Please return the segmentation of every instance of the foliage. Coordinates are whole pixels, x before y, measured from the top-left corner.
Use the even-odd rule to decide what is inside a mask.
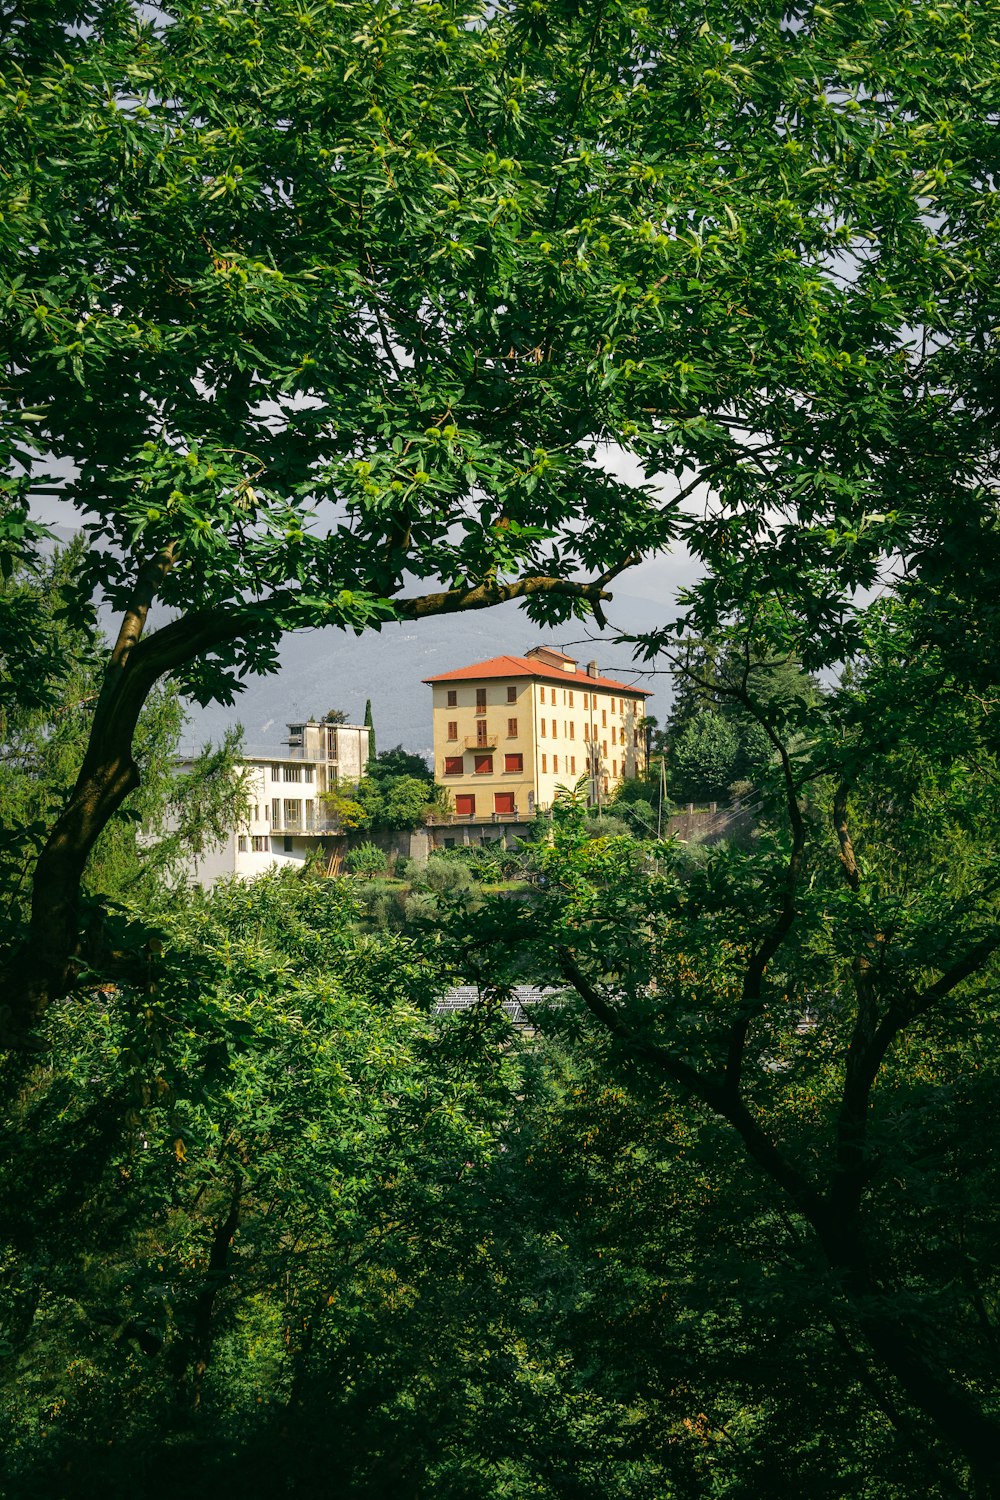
[[[721,647],[687,639],[671,649],[676,687],[668,728],[668,771],[671,791],[676,801],[724,801],[735,782],[743,785],[747,793],[759,789],[767,780],[776,750],[756,712],[771,710],[786,714],[795,709],[804,710],[817,701],[819,687],[795,659],[739,649],[737,643]],[[754,711],[749,711],[740,694],[752,700]]]
[[[366,774],[376,785],[381,786],[405,776],[417,780],[429,780],[431,776],[427,763],[422,756],[405,750],[400,744],[392,749],[382,752],[375,756],[371,757],[366,768]]]
[[[353,797],[347,796],[336,787],[321,794],[321,801],[324,813],[343,830],[350,831],[366,826],[367,816],[363,805]]]
[[[689,722],[672,743],[669,758],[671,795],[680,802],[699,802],[724,799],[729,785],[735,776],[740,746],[735,729],[723,716],[708,709],[701,709]]]
[[[405,775],[394,778],[387,778],[378,782],[367,776],[363,777],[355,793],[357,802],[363,811],[366,827],[393,830],[412,830],[422,825],[433,796],[433,785],[428,781]]]
[[[606,813],[596,808],[588,811],[588,832],[592,838],[616,838],[631,831],[630,823],[621,817]]]
[[[281,631],[320,623],[355,628],[525,596],[539,619],[600,606],[611,577],[632,559],[681,539],[705,571],[676,629],[709,640],[753,580],[807,639],[806,667],[846,658],[857,641],[854,604],[888,555],[959,581],[973,536],[994,526],[991,370],[997,260],[990,130],[998,20],[992,6],[918,4],[889,19],[880,0],[838,9],[808,5],[790,26],[781,7],[614,0],[600,8],[348,3],[302,12],[292,0],[221,7],[171,0],[159,9],[93,0],[75,7],[4,11],[2,341],[7,385],[0,448],[7,465],[0,557],[20,557],[38,546],[26,499],[43,474],[85,521],[89,542],[77,603],[85,608],[95,588],[122,616],[93,725],[87,771],[39,861],[29,964],[7,974],[21,1029],[68,983],[78,920],[73,874],[135,782],[130,736],[143,700],[166,672],[201,699],[230,697],[245,670],[272,670]],[[611,443],[631,445],[657,486],[628,486],[605,463]],[[153,598],[172,611],[166,625],[146,629]],[[425,594],[404,595],[405,579],[444,581]],[[712,504],[685,508],[685,497],[708,485]]]
[[[530,873],[533,866],[530,849],[522,840],[518,840],[513,848],[508,848],[503,839],[490,839],[484,842],[460,844],[451,849],[438,851],[438,858],[465,863],[475,879],[482,883],[494,883],[511,879]]]
[[[11,678],[0,703],[16,754],[3,782],[22,829],[6,867],[24,892],[30,839],[41,839],[28,936],[5,970],[7,1039],[38,1023],[46,1050],[4,1057],[3,1482],[12,1494],[175,1493],[183,1487],[323,1493],[334,1473],[346,1496],[722,1497],[1000,1494],[996,1352],[997,1077],[998,684],[996,646],[997,10],[968,4],[728,5],[478,7],[168,3],[160,10],[87,0],[0,9],[3,359],[0,651]],[[457,859],[436,864],[419,899],[420,937],[363,932],[350,882],[274,878],[184,897],[154,880],[130,907],[135,844],[115,852],[113,817],[138,790],[136,726],[160,679],[224,700],[244,670],[269,670],[281,630],[323,622],[351,628],[529,596],[538,618],[598,604],[621,565],[681,539],[703,574],[641,650],[693,668],[689,725],[714,717],[736,741],[729,773],[753,782],[763,813],[753,844],[694,852],[595,829],[571,792],[534,829],[539,885],[524,899],[486,900]],[[87,549],[50,610],[27,497],[44,470],[87,525]],[[80,873],[103,840],[122,919],[96,954],[81,936]],[[510,985],[530,978],[562,991],[537,1017],[544,1041],[524,1060],[501,1013]],[[378,760],[365,793],[409,818],[427,771]],[[439,1025],[428,1013],[457,978],[480,981],[484,997],[469,1015]],[[809,673],[849,666],[836,692],[768,691],[767,672]],[[626,486],[603,466],[611,443],[629,444],[656,485]],[[155,784],[176,708],[166,693],[146,723]],[[95,588],[122,620],[108,649],[88,629]],[[89,740],[66,708],[97,688]]]
[[[344,860],[345,867],[350,874],[366,876],[369,880],[385,873],[386,863],[386,855],[378,846],[370,842],[365,842],[347,851]]]
[[[212,1475],[227,1495],[316,1480],[331,1459],[325,1438],[300,1443],[290,1468],[281,1429],[295,1428],[335,1430],[340,1476],[351,1493],[376,1495],[402,1454],[401,1483],[417,1494],[422,1469],[445,1463],[455,1424],[437,1436],[425,1412],[454,1386],[455,1361],[481,1360],[462,1329],[462,1294],[450,1295],[448,1269],[462,1263],[481,1229],[475,1178],[497,1154],[497,1131],[520,1085],[502,1017],[443,1027],[426,1016],[442,977],[407,939],[354,938],[345,885],[277,875],[222,885],[161,913],[161,947],[131,987],[48,1012],[49,1058],[20,1071],[16,1110],[4,1125],[4,1309],[7,1334],[0,1405],[5,1493],[74,1496],[128,1487],[150,1498]]]
[[[366,772],[356,791],[356,799],[363,812],[365,827],[393,830],[413,830],[424,823],[428,809],[435,805],[437,794],[431,775],[423,758],[398,746],[382,753],[367,763]]]
[[[745,1152],[744,1184],[753,1199],[735,1217],[785,1225],[769,1251],[744,1249],[732,1267],[745,1297],[764,1266],[777,1327],[793,1325],[837,1367],[843,1354],[896,1432],[891,1441],[930,1492],[997,1487],[994,1317],[1000,1298],[996,1259],[986,1248],[998,1162],[970,1121],[995,1108],[997,1073],[985,1060],[994,1044],[997,931],[997,684],[985,696],[955,675],[950,655],[927,646],[927,587],[905,585],[864,612],[865,653],[837,693],[759,701],[747,690],[741,704],[771,734],[777,763],[764,822],[753,845],[698,852],[668,847],[652,865],[646,847],[627,838],[593,839],[578,798],[555,805],[553,848],[541,851],[544,879],[531,908],[496,903],[471,937],[475,962],[497,976],[569,984],[583,1011],[555,1013],[556,1026],[604,1039],[617,1083],[711,1124],[702,1170],[713,1194],[727,1192],[728,1151]],[[791,1489],[812,1489],[805,1469],[811,1440],[837,1441],[817,1396]],[[766,1409],[765,1364],[757,1361],[751,1407]]]
[[[95,595],[118,614],[79,779],[50,831],[35,872],[30,941],[5,973],[8,1037],[20,1038],[51,997],[72,985],[79,924],[79,871],[141,773],[132,752],[136,720],[155,683],[168,674],[200,701],[230,701],[246,671],[273,671],[282,631],[322,623],[355,630],[532,595],[545,620],[588,610],[637,538],[662,531],[652,503],[629,525],[636,499],[580,446],[611,401],[584,329],[553,335],[546,380],[539,380],[525,321],[529,303],[556,324],[588,295],[573,272],[559,292],[533,228],[551,217],[554,165],[565,158],[562,120],[582,78],[575,40],[531,50],[533,84],[524,91],[521,27],[475,3],[451,17],[418,0],[376,16],[362,3],[322,8],[303,26],[298,5],[209,7],[177,0],[151,19],[140,5],[95,2],[67,12],[2,13],[7,62],[0,91],[3,146],[0,278],[6,400],[0,425],[4,478],[0,557],[29,557],[41,538],[27,515],[31,488],[45,481],[88,537],[72,607],[81,613]],[[540,162],[517,160],[525,111],[536,116]],[[622,512],[581,541],[578,519],[602,508]],[[430,593],[404,594],[406,580],[434,581]],[[163,624],[148,628],[153,600],[164,606]],[[585,182],[565,198],[587,199]]]

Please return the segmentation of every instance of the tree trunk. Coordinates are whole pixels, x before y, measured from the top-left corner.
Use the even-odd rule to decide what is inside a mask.
[[[131,751],[137,720],[158,674],[142,670],[116,652],[107,670],[85,757],[71,797],[55,823],[39,856],[33,879],[31,912],[26,944],[9,960],[0,976],[0,1046],[22,1045],[50,1002],[72,987],[80,955],[79,909],[83,872],[94,845],[109,821],[141,779]]]

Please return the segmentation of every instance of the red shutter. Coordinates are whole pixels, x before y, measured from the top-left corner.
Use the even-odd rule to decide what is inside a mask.
[[[464,770],[464,759],[461,755],[454,757],[445,757],[444,775],[462,775]]]
[[[475,816],[475,795],[469,795],[457,795],[455,799],[456,809],[457,816]]]
[[[488,775],[493,773],[493,757],[490,753],[489,755],[476,755],[474,758],[474,764],[475,774],[480,775]]]
[[[523,755],[520,753],[505,754],[505,772],[512,773],[519,773],[523,772]]]
[[[513,814],[515,810],[514,799],[514,793],[503,793],[499,792],[494,794],[494,809],[497,814]]]

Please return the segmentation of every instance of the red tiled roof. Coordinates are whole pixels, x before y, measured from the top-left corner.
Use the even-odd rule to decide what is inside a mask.
[[[591,686],[637,696],[651,696],[650,692],[604,676],[592,677],[583,668],[573,673],[558,667],[548,665],[536,658],[504,655],[423,680],[427,684],[488,678],[529,677],[558,682],[564,686],[578,686],[585,691]]]

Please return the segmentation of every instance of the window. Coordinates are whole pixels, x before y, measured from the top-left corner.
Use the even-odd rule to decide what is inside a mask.
[[[338,741],[336,728],[327,729],[327,757],[331,760],[338,760]]]
[[[276,798],[272,800],[272,822],[274,826],[281,826],[281,801]]]
[[[494,811],[498,814],[513,814],[515,811],[514,798],[514,793],[506,793],[498,792],[494,794]]]
[[[617,776],[618,772],[617,765],[617,760],[613,760],[612,765],[612,772],[613,776]]]
[[[476,808],[476,800],[474,795],[468,794],[463,795],[457,795],[455,799],[456,809],[457,816],[474,816]]]
[[[517,699],[517,690],[516,685],[507,685],[507,703],[515,703]]]
[[[551,733],[553,738],[558,737],[557,722],[554,718],[551,722]]]
[[[608,745],[606,740],[602,742],[602,755],[606,758],[608,754]]]
[[[640,742],[639,730],[635,728],[634,732],[634,736],[633,740],[634,746],[638,747]]]
[[[505,754],[504,765],[504,769],[506,773],[523,773],[523,754],[519,753]]]
[[[443,841],[443,846],[446,848],[454,848],[456,845],[456,841],[454,837],[445,837]]]
[[[444,768],[444,774],[447,776],[459,776],[463,774],[464,770],[464,756],[445,757]]]
[[[302,781],[302,766],[285,765],[283,769],[283,780],[287,783],[297,783]]]
[[[448,721],[447,726],[447,737],[449,741],[457,741],[458,737],[458,721]]]
[[[583,739],[588,742],[590,738],[590,728],[589,724],[585,722],[583,728]]]
[[[277,781],[281,779],[281,767],[277,764],[272,764],[270,768],[271,778],[273,781]]]
[[[558,774],[558,757],[555,755],[553,755],[553,774]]]
[[[544,686],[540,686],[539,693],[540,697],[539,700],[543,705],[546,701],[545,694],[545,690]]]
[[[288,828],[297,828],[301,826],[302,816],[302,804],[300,800],[294,799],[285,799],[283,803],[283,812],[284,826]]]
[[[569,737],[571,740],[575,740],[575,723],[571,721],[568,726],[569,732]]]
[[[247,852],[248,846],[247,835],[238,835],[238,851],[242,853]]]
[[[289,853],[293,852],[293,839],[289,836],[284,836],[283,845],[284,852]]]
[[[589,706],[589,694],[584,692],[583,697],[583,708],[586,710]]]
[[[607,711],[602,709],[602,727],[607,727]]]
[[[543,773],[547,773],[547,755],[543,753],[541,757],[541,769]]]
[[[570,774],[575,775],[576,773],[576,761],[575,757],[570,757]]]
[[[486,746],[489,742],[486,719],[484,719],[476,722],[476,738],[477,746]]]
[[[493,757],[491,753],[484,755],[476,755],[474,758],[474,770],[476,775],[491,775],[493,772]]]
[[[568,696],[569,707],[574,707],[574,694],[572,690],[570,690]]]
[[[447,707],[453,707],[457,706],[457,690],[447,690]]]
[[[589,755],[585,762],[586,771],[589,773],[591,770],[591,761]]]
[[[518,722],[517,718],[508,718],[507,725],[507,733],[508,737],[517,737],[518,731]]]
[[[540,721],[540,733],[542,737],[545,737],[547,733],[546,721],[542,718]]]
[[[304,778],[305,782],[310,783],[314,782],[314,768],[311,766],[305,766],[303,769]]]
[[[267,852],[268,841],[267,837],[263,835],[253,835],[251,839],[252,851],[256,853]]]
[[[476,714],[486,713],[486,688],[478,688],[476,691]]]
[[[611,742],[614,746],[617,742],[617,730],[616,726],[612,725],[611,732]]]

